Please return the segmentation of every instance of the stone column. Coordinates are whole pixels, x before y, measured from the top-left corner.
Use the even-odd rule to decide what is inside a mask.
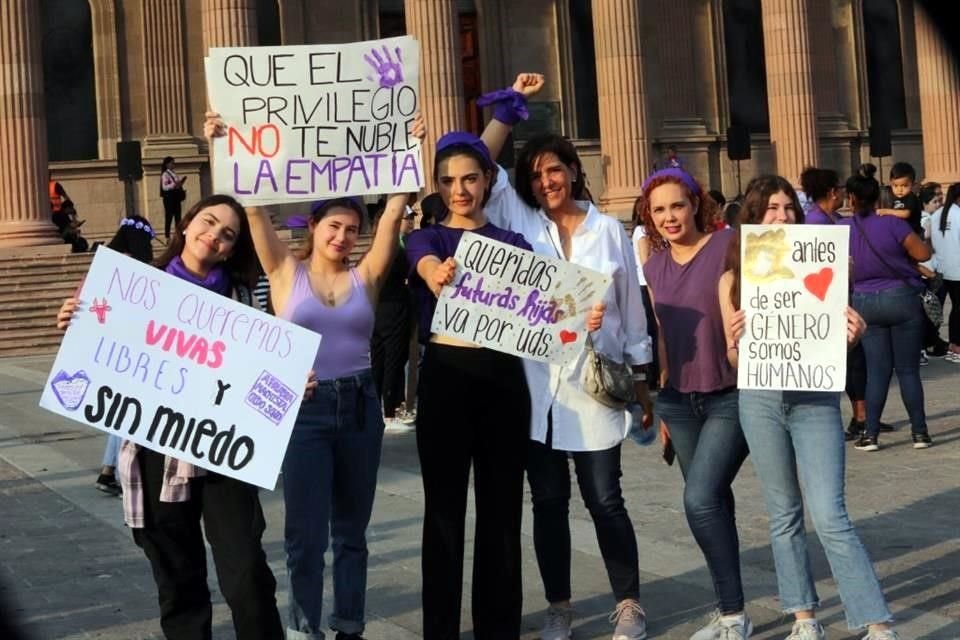
[[[48,167],[42,57],[41,53],[40,12],[32,0],[6,0],[0,17],[0,143],[0,248],[57,244],[61,242],[52,223],[47,189]]]
[[[449,131],[462,129],[464,125],[464,105],[463,84],[461,76],[457,2],[453,0],[404,0],[404,5],[407,33],[417,39],[420,45],[420,108],[426,120],[428,131],[423,150],[425,190],[429,193],[436,190],[432,177],[434,151],[437,139]]]
[[[915,22],[922,130],[924,169],[922,178],[927,181],[935,181],[950,185],[960,180],[960,78],[957,61],[943,41],[941,35],[922,6],[915,4]]]
[[[188,116],[189,108],[185,75],[186,71],[183,40],[186,29],[183,18],[183,8],[181,0],[143,0],[143,25],[144,80],[146,87],[146,134],[142,153],[146,157],[161,157],[167,155],[178,157],[198,154],[197,142],[190,133]]]
[[[257,9],[255,0],[203,0],[202,11],[203,40],[205,52],[214,47],[227,47],[254,46],[258,45],[257,30]]]
[[[629,212],[651,167],[645,103],[640,42],[640,27],[641,15],[640,0],[592,0],[602,163],[605,189],[600,199],[600,206],[605,212],[616,213]]]
[[[816,124],[816,116],[812,78],[812,61],[810,49],[810,36],[806,0],[762,0],[762,16],[770,126],[770,136],[777,172],[797,186],[801,172],[807,166],[816,166],[820,160]]]

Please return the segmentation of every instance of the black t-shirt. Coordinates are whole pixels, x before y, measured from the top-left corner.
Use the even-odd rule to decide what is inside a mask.
[[[911,212],[907,221],[910,225],[913,231],[922,237],[923,234],[921,225],[922,215],[922,207],[918,197],[914,193],[909,193],[902,198],[894,198],[892,209],[907,209]]]

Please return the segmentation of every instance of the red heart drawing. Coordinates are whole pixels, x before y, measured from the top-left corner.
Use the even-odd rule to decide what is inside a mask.
[[[577,340],[577,333],[572,331],[561,330],[559,334],[560,339],[562,344],[566,344]]]
[[[834,272],[832,268],[826,267],[817,272],[807,275],[804,279],[804,285],[806,289],[823,302],[833,278]]]

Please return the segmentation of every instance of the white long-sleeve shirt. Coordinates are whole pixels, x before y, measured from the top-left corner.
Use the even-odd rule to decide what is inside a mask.
[[[933,262],[936,269],[946,280],[960,281],[960,206],[950,205],[945,233],[940,231],[940,223],[944,210],[943,206],[930,216],[929,225],[930,238],[934,252]]]
[[[569,261],[611,276],[613,281],[603,298],[606,308],[601,329],[592,334],[594,349],[617,361],[639,366],[652,361],[652,350],[640,288],[636,276],[637,268],[632,244],[618,220],[600,213],[590,202],[580,202],[580,206],[588,213],[573,235]],[[551,364],[525,359],[524,364],[531,400],[531,439],[546,442],[548,413],[552,413],[552,447],[559,450],[574,451],[597,451],[612,448],[625,439],[631,419],[627,412],[606,407],[584,392],[580,382],[586,353],[582,352],[566,365]],[[532,209],[522,201],[510,183],[505,170],[500,168],[491,196],[484,210],[491,223],[522,234],[538,254],[557,257],[561,242],[556,224],[540,209]]]

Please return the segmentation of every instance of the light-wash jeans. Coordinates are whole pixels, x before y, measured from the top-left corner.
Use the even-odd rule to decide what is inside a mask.
[[[348,634],[363,632],[368,553],[365,534],[372,512],[384,427],[377,391],[370,370],[335,380],[320,380],[312,398],[304,401],[293,430],[284,463],[285,539],[290,596],[286,640],[319,640],[323,638],[321,614],[323,592],[324,554],[332,541],[334,606],[329,621],[330,628]]]
[[[782,609],[787,613],[815,609],[819,604],[808,557],[804,521],[804,498],[838,587],[850,630],[892,620],[870,560],[847,514],[844,494],[845,452],[839,393],[818,392],[740,390],[740,423],[765,497]]]

